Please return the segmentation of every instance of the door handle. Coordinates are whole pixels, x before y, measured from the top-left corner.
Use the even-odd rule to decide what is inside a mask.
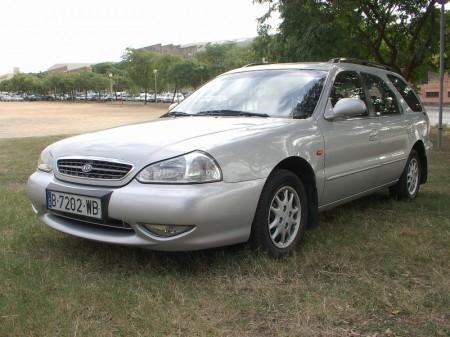
[[[376,131],[372,132],[369,135],[369,141],[375,141],[377,140],[378,132]]]

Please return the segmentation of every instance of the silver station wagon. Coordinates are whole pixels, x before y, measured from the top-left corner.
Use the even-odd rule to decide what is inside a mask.
[[[431,146],[429,119],[415,93],[401,76],[381,66],[353,60],[334,59],[329,62],[313,63],[251,65],[225,73],[209,82],[157,120],[77,136],[59,141],[47,147],[41,154],[36,172],[29,178],[27,191],[34,211],[42,222],[59,231],[82,238],[108,243],[173,251],[196,250],[251,241],[254,246],[276,257],[285,255],[293,249],[307,228],[318,223],[319,212],[385,188],[397,199],[414,199],[427,179],[427,154]]]

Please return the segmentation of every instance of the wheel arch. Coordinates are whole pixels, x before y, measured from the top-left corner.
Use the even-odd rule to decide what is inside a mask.
[[[428,176],[428,165],[426,152],[424,144],[422,140],[417,140],[414,144],[411,150],[415,150],[418,154],[420,159],[420,163],[421,175],[420,184],[422,184],[426,183]]]
[[[316,181],[316,177],[314,171],[309,163],[303,158],[296,156],[292,156],[284,159],[275,166],[272,171],[271,174],[278,169],[285,169],[290,171],[299,177],[305,187],[308,199],[308,214],[307,227],[309,228],[314,227],[318,225],[318,197]]]

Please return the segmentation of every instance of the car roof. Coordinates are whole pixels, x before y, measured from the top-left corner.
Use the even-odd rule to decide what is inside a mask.
[[[329,71],[333,69],[344,70],[364,71],[372,73],[376,73],[380,74],[382,73],[395,75],[401,77],[401,75],[387,69],[382,69],[379,67],[348,62],[332,63],[334,62],[302,62],[300,63],[284,63],[262,64],[249,65],[229,71],[224,74],[228,74],[251,71],[264,70],[280,70],[289,69],[310,70]]]
[[[316,70],[329,71],[336,65],[331,63],[325,62],[304,62],[302,63],[284,63],[262,64],[248,65],[241,68],[235,69],[224,74],[226,74],[258,70],[276,70],[293,69]]]

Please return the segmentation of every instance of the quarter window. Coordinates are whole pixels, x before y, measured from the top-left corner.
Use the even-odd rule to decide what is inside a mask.
[[[400,78],[396,76],[392,75],[387,75],[391,82],[401,95],[408,105],[413,111],[418,112],[422,111],[423,109],[416,95],[410,86],[404,81]],[[450,98],[450,94],[449,92],[449,96]]]
[[[337,74],[333,86],[330,97],[332,105],[335,106],[338,101],[343,98],[357,98],[365,101],[364,90],[359,75],[355,72],[348,71],[344,71]]]
[[[373,107],[374,111],[377,116],[384,115],[388,115],[399,114],[400,112],[395,94],[393,92],[383,80],[377,76],[369,74],[363,73],[362,75],[365,83],[370,101]]]

